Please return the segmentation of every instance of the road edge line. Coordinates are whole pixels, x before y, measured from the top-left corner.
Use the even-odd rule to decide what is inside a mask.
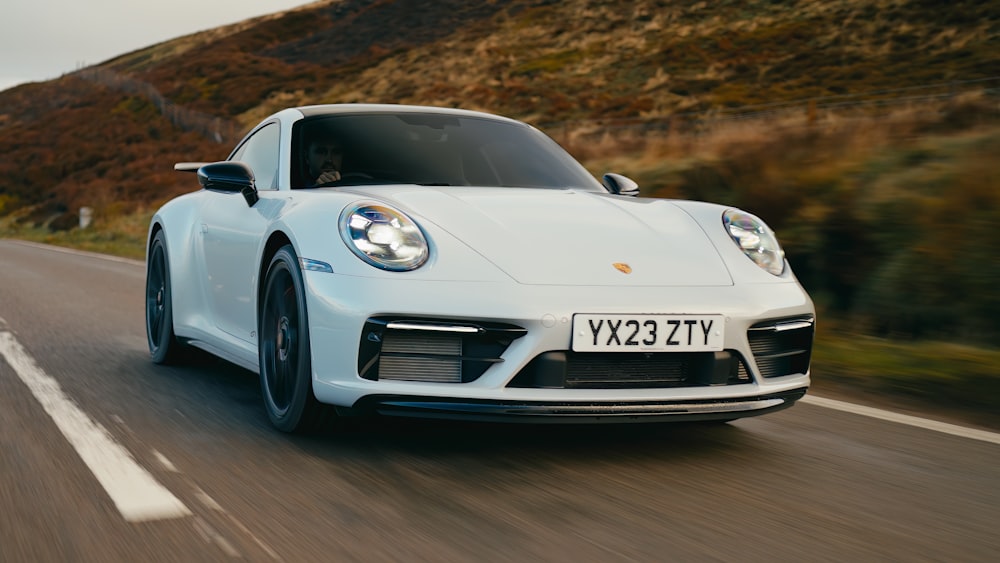
[[[798,401],[805,403],[840,411],[902,424],[947,434],[1000,445],[1000,433],[961,426],[875,408],[813,395],[807,395]]]
[[[69,397],[65,394],[56,380],[42,370],[11,333],[3,328],[5,324],[0,318],[0,354],[31,392],[104,489],[126,521],[136,522],[183,517],[192,514],[186,506],[147,471],[138,464],[130,453],[112,437],[104,427],[92,419]]]

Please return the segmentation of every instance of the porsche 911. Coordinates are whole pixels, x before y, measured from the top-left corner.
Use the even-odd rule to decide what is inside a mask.
[[[483,112],[402,105],[340,104],[287,108],[265,119],[244,137],[225,161],[176,163],[176,170],[194,173],[200,188],[163,204],[150,221],[147,246],[146,327],[152,362],[173,363],[193,346],[259,374],[265,413],[276,428],[288,432],[313,428],[332,417],[374,415],[533,422],[605,422],[725,421],[786,409],[807,392],[815,319],[814,305],[796,279],[772,230],[759,217],[735,207],[696,201],[641,197],[636,182],[613,172],[598,179],[548,136],[527,123]]]

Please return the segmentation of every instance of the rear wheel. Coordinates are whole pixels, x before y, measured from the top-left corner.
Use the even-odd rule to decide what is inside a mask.
[[[172,292],[170,282],[169,265],[164,234],[162,230],[157,232],[150,247],[147,263],[146,288],[146,327],[148,344],[152,361],[158,364],[168,364],[177,362],[180,358],[182,345],[175,336],[172,317]]]
[[[284,432],[294,432],[314,429],[329,417],[333,409],[316,401],[312,388],[311,356],[307,315],[302,277],[294,251],[289,244],[275,254],[269,265],[263,288],[263,298],[259,315],[259,362],[261,387],[266,411],[273,425]]]

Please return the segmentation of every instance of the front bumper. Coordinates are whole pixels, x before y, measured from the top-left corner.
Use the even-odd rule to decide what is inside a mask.
[[[532,420],[551,418],[558,421],[685,419],[728,419],[761,414],[789,406],[810,385],[808,369],[776,377],[761,377],[768,367],[758,366],[747,332],[763,320],[814,316],[813,304],[797,282],[774,283],[713,287],[669,287],[533,286],[514,283],[437,281],[357,277],[305,271],[312,357],[314,394],[318,400],[344,408],[362,408],[385,413],[421,416]],[[751,376],[734,384],[660,388],[552,388],[538,379],[534,386],[521,386],[514,380],[542,355],[571,349],[571,319],[575,313],[676,313],[725,315],[725,349],[742,360]],[[446,383],[373,379],[360,376],[368,362],[359,351],[370,318],[435,319],[451,323],[493,323],[518,327],[526,331],[506,348],[501,358],[473,380]]]
[[[557,423],[603,423],[728,420],[765,414],[790,407],[807,392],[805,387],[786,392],[740,399],[633,402],[535,402],[470,400],[460,401],[431,397],[372,395],[363,398],[351,409],[354,413],[443,419],[458,419],[490,422]]]

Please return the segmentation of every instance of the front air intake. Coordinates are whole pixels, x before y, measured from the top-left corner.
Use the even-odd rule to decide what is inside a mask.
[[[812,317],[797,317],[757,323],[748,329],[748,340],[760,375],[765,378],[769,378],[808,373],[814,332],[814,321]]]
[[[503,361],[502,355],[512,341],[526,334],[526,330],[517,326],[489,323],[412,319],[371,318],[366,322],[359,347],[359,376],[371,380],[428,382],[433,383],[464,383],[476,380],[492,365]]]
[[[381,356],[378,371],[378,380],[406,380],[449,383],[462,383],[462,337],[456,334],[410,330],[387,330],[383,336]]]
[[[738,353],[728,350],[716,352],[664,352],[642,353],[550,351],[537,355],[512,379],[508,386],[518,388],[603,389],[656,389],[735,385],[750,383],[751,379]]]

